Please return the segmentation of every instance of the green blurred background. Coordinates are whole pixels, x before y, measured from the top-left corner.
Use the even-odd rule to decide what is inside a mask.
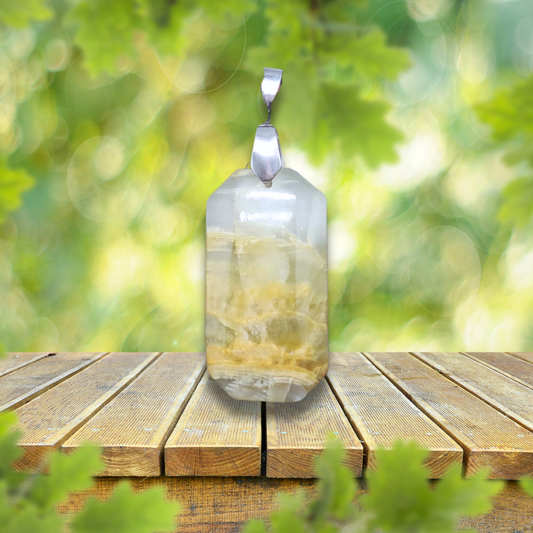
[[[0,339],[10,351],[203,351],[204,210],[207,198],[234,170],[248,165],[255,129],[267,116],[259,89],[264,65],[284,69],[284,83],[272,110],[286,163],[327,194],[329,224],[330,351],[389,350],[533,350],[533,3],[529,0],[309,1],[232,0],[227,2],[167,0],[88,0],[82,1],[0,0]]]

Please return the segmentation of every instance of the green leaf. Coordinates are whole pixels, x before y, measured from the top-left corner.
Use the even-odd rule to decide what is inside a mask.
[[[75,4],[66,21],[79,25],[74,41],[83,49],[85,66],[93,76],[104,71],[112,75],[119,74],[118,62],[119,58],[135,59],[138,55],[138,51],[134,44],[133,37],[136,30],[142,27],[142,21],[138,14],[133,0],[86,0]]]
[[[520,480],[520,484],[521,488],[527,492],[532,498],[533,496],[533,478],[529,477],[528,478],[524,478]]]
[[[183,28],[187,19],[202,7],[213,20],[223,20],[229,16],[241,19],[244,14],[254,9],[256,3],[252,0],[235,0],[219,3],[206,0],[202,2],[170,2],[165,0],[83,0],[74,6],[68,17],[68,21],[79,26],[74,40],[84,52],[86,68],[95,76],[103,71],[116,76],[119,72],[117,60],[121,58],[135,60],[139,53],[135,43],[135,34],[145,35],[149,45],[163,56],[180,54],[187,41],[183,34]]]
[[[486,513],[491,510],[490,498],[502,490],[505,482],[486,479],[491,468],[482,469],[474,476],[466,480],[461,475],[462,465],[453,465],[438,483],[432,494],[433,506],[432,520],[443,528],[447,527],[452,532],[457,519],[462,516],[472,516]]]
[[[31,533],[35,532],[42,533],[61,533],[63,526],[64,518],[54,513],[42,515],[36,507],[27,504],[22,510],[12,510],[8,515],[7,521],[3,522],[2,533]]]
[[[337,148],[345,159],[352,160],[356,154],[362,156],[370,167],[375,167],[384,162],[393,162],[397,160],[397,155],[393,146],[403,139],[403,135],[396,129],[385,121],[385,117],[390,107],[387,103],[378,101],[364,100],[360,98],[358,91],[348,86],[343,86],[332,83],[323,83],[320,89],[315,117],[315,127],[307,144],[311,159],[318,164],[323,162],[327,154],[331,152]]]
[[[360,29],[351,22],[353,17],[347,14],[347,2],[332,1],[326,3],[286,2],[268,0],[266,14],[271,23],[265,43],[248,51],[245,66],[259,76],[263,66],[275,66],[284,70],[283,90],[276,104],[274,120],[279,129],[305,149],[311,161],[318,165],[322,164],[328,155],[337,151],[344,158],[352,162],[356,156],[361,156],[371,168],[383,162],[397,161],[394,145],[403,139],[403,135],[384,120],[390,106],[384,102],[360,98],[360,78],[374,78],[379,75],[392,80],[411,63],[406,51],[387,46],[384,33],[378,28],[361,37]]]
[[[16,210],[22,203],[21,197],[22,193],[31,188],[35,182],[23,169],[13,169],[8,167],[5,160],[0,160],[0,223],[4,221],[8,212]]]
[[[37,21],[46,20],[52,17],[54,13],[50,8],[46,6],[47,0],[0,0],[0,22],[15,28],[24,28],[28,26],[31,21]]]
[[[369,527],[371,531],[377,527],[384,532],[405,533],[411,532],[453,533],[458,517],[487,513],[491,509],[490,498],[504,487],[502,482],[486,480],[487,471],[483,470],[471,479],[466,480],[461,477],[461,465],[454,465],[437,484],[435,489],[431,491],[428,484],[429,472],[423,465],[428,452],[421,450],[415,442],[405,443],[398,441],[391,450],[378,450],[377,455],[378,469],[367,473],[369,493],[361,498],[362,507],[370,514]]]
[[[299,513],[305,498],[305,492],[300,490],[295,494],[278,494],[277,499],[280,504],[280,508],[271,514],[271,521],[274,533],[305,533],[304,522]]]
[[[39,476],[36,480],[30,493],[31,500],[40,508],[52,508],[66,498],[69,493],[90,488],[93,484],[92,477],[104,468],[104,464],[100,457],[101,451],[98,446],[84,444],[71,454],[67,455],[59,451],[55,451],[50,457],[49,466],[49,474],[45,476]]]
[[[126,481],[122,481],[117,486],[109,500],[102,502],[93,497],[89,498],[84,509],[73,519],[71,527],[74,533],[137,533],[170,532],[175,530],[175,518],[179,511],[180,505],[174,502],[164,500],[165,490],[161,487],[154,488],[140,493],[133,493],[130,486]]]
[[[22,455],[22,450],[17,447],[17,444],[21,436],[21,432],[14,429],[18,420],[17,415],[11,411],[7,411],[0,413],[0,480],[4,479],[11,475],[12,471],[11,464]]]
[[[504,161],[511,166],[526,162],[533,167],[533,74],[525,80],[520,81],[513,86],[500,89],[495,93],[491,101],[479,104],[474,107],[479,119],[491,127],[493,140],[500,143],[505,143],[512,141],[510,148],[504,157]],[[505,187],[502,192],[504,201],[498,215],[501,221],[514,223],[519,227],[524,227],[533,215],[533,176],[517,178]]]
[[[242,17],[252,12],[256,6],[256,0],[227,0],[223,2],[214,2],[211,0],[198,0],[196,4],[203,8],[206,15],[213,20],[222,21],[229,17],[232,18],[238,17],[242,19]]]
[[[315,473],[320,479],[318,484],[319,500],[325,504],[321,511],[324,517],[331,515],[339,519],[343,520],[349,517],[352,511],[352,501],[355,496],[357,490],[357,486],[353,474],[349,468],[343,465],[343,461],[346,455],[346,452],[342,444],[334,434],[330,433],[327,438],[327,445],[324,451],[315,461]]]
[[[495,94],[491,101],[473,106],[479,119],[492,127],[492,136],[495,141],[503,142],[511,140],[521,134],[533,135],[533,75],[525,80],[517,83],[512,87],[499,89]]]
[[[182,51],[186,43],[182,30],[186,19],[191,13],[191,6],[185,2],[169,2],[165,0],[140,0],[137,6],[138,10],[137,14],[139,18],[139,29],[143,29],[146,34],[148,42],[161,56],[176,55]]]
[[[424,520],[426,510],[429,506],[430,498],[427,482],[430,473],[422,464],[428,453],[418,447],[415,442],[405,443],[398,441],[391,450],[377,450],[376,455],[378,467],[375,471],[369,470],[367,474],[369,493],[361,497],[361,506],[373,516],[368,525],[372,528],[381,528],[384,532],[393,531],[398,533],[419,530],[414,528]]]
[[[249,521],[248,521],[245,526],[241,533],[267,533],[267,529],[266,529],[263,521],[258,519],[253,519]]]
[[[325,54],[335,60],[341,68],[349,68],[359,73],[369,82],[378,76],[391,80],[396,79],[401,72],[409,67],[411,63],[408,53],[404,50],[387,45],[384,33],[380,29],[376,29],[360,37],[353,33],[348,35],[341,33],[332,36],[324,43],[327,47]]]
[[[533,176],[515,179],[502,190],[503,204],[498,214],[499,218],[502,222],[510,222],[514,223],[519,227],[524,227],[533,215]]]

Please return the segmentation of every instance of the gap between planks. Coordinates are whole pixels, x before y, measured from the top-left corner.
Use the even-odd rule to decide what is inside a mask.
[[[187,354],[168,352],[162,355],[63,444],[62,450],[70,453],[86,441],[91,440],[102,447],[102,457],[106,467],[98,476],[161,476],[164,472],[162,451],[165,442],[198,384],[205,370],[205,354],[191,353]]]
[[[533,363],[533,352],[506,352],[508,353],[523,360],[528,362]]]
[[[464,475],[470,477],[485,467],[490,467],[490,479],[516,479],[533,473],[533,434],[515,422],[417,358],[405,352],[392,353],[388,352],[369,352],[364,355],[389,378],[391,382],[464,448]]]
[[[365,468],[376,469],[376,451],[380,448],[390,449],[396,440],[400,439],[405,441],[414,440],[422,447],[428,450],[426,465],[432,478],[440,478],[452,464],[462,463],[463,449],[386,378],[381,371],[360,353],[343,354],[333,353],[330,357],[330,367],[328,371],[327,378],[348,419],[361,440],[365,449]]]
[[[356,477],[361,477],[363,462],[363,447],[326,380],[322,380],[304,399],[293,403],[278,403],[268,402],[266,406],[266,476],[282,478],[315,478],[314,461],[325,449],[327,432],[332,432],[340,439],[346,452],[344,463]]]
[[[533,431],[533,390],[458,352],[410,352],[416,357],[468,391],[530,431]]]
[[[261,451],[262,435],[261,402],[236,400],[232,398],[205,372],[164,447],[165,461],[165,472],[167,476],[259,476],[261,472]]]
[[[0,357],[0,378],[28,365],[51,355],[55,355],[55,352],[6,352],[4,358]]]
[[[533,364],[525,360],[503,352],[459,352],[464,355],[509,378],[529,388],[533,389]]]
[[[30,402],[17,409],[18,425],[23,434],[19,446],[24,452],[21,458],[15,461],[14,467],[20,470],[37,470],[44,463],[49,452],[59,447],[79,428],[113,398],[147,367],[158,358],[161,352],[121,353],[114,352],[108,355],[86,369],[41,395]]]
[[[61,352],[42,359],[19,369],[0,378],[0,412],[7,409],[15,409],[44,393],[103,358],[109,352],[99,352],[95,353],[85,352],[72,353]]]

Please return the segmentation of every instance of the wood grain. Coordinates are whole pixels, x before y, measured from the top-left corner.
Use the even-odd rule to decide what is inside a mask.
[[[3,358],[0,358],[0,377],[1,377],[41,359],[48,356],[49,352],[7,352]]]
[[[530,388],[533,388],[533,364],[506,353],[498,352],[461,352],[466,355],[492,369]]]
[[[90,440],[101,445],[106,468],[99,476],[161,476],[162,451],[164,443],[191,396],[201,377],[205,368],[205,354],[164,353],[134,381],[96,414],[79,430],[63,444],[62,449],[67,452],[74,450],[83,442]]]
[[[305,503],[317,497],[317,479],[290,479],[242,477],[158,477],[156,478],[130,478],[134,492],[141,492],[156,487],[164,487],[167,499],[181,502],[181,511],[176,524],[176,533],[238,533],[242,531],[246,522],[251,519],[256,518],[267,520],[272,510],[277,508],[276,501],[277,495],[281,493],[295,494],[300,490],[305,490],[306,494]],[[458,525],[457,530],[473,529],[479,533],[531,533],[533,529],[533,500],[522,491],[516,482],[507,481],[503,490],[492,499],[493,509],[490,513],[461,519]],[[95,478],[95,484],[93,488],[68,495],[68,500],[57,508],[61,514],[80,512],[89,496],[93,496],[102,501],[108,500],[117,486],[125,478],[117,477]],[[367,492],[367,487],[361,479],[358,492],[352,503],[356,508],[358,498]],[[341,530],[350,531],[345,526]],[[333,520],[334,525],[342,526]]]
[[[377,367],[424,412],[455,440],[460,443],[465,451],[464,460],[464,472],[466,477],[470,477],[484,467],[491,467],[491,479],[518,479],[523,476],[533,474],[533,434],[419,360],[406,353],[365,353],[366,357]]]
[[[19,420],[19,428],[23,433],[19,446],[24,450],[24,455],[13,464],[17,469],[34,471],[41,468],[49,452],[58,447],[82,425],[126,386],[156,358],[159,353],[112,353],[86,369],[16,410]]]
[[[533,363],[533,352],[508,352],[508,353],[521,359],[528,362]]]
[[[233,400],[206,372],[165,445],[165,473],[170,476],[259,476],[261,471],[261,402]]]
[[[489,404],[527,429],[533,432],[533,390],[513,380],[462,354],[453,352],[440,353],[434,352],[416,352],[414,355],[446,376],[453,381]]]
[[[351,469],[355,476],[360,477],[362,473],[363,455],[363,447],[328,384],[324,379],[301,401],[293,403],[280,403],[268,402],[266,407],[267,421],[267,440],[266,473],[267,477],[304,478],[315,477],[314,468],[314,459],[323,452],[326,442],[327,431],[333,431],[343,443],[346,452],[345,465]]]
[[[429,452],[426,464],[432,478],[440,478],[451,465],[462,461],[463,452],[462,448],[410,401],[373,365],[360,353],[350,354],[330,354],[330,365],[327,378],[352,425],[364,442],[366,456],[366,466],[373,470],[376,466],[376,448],[391,448],[396,440],[415,441]]]
[[[55,386],[104,356],[106,352],[94,353],[81,352],[77,353],[59,353],[53,356],[46,357],[32,364],[19,369],[0,378],[0,411],[10,408],[16,408]]]

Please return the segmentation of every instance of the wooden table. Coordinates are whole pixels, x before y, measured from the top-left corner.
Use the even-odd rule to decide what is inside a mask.
[[[137,490],[163,484],[169,497],[183,502],[179,532],[238,532],[249,518],[266,516],[274,505],[276,492],[307,488],[310,497],[314,496],[313,460],[323,449],[327,430],[336,432],[347,450],[346,463],[358,478],[375,466],[376,448],[391,446],[396,439],[413,439],[429,451],[427,466],[433,478],[439,478],[453,463],[462,463],[466,478],[488,465],[491,469],[491,478],[509,480],[504,491],[495,498],[495,511],[484,517],[462,521],[461,528],[476,527],[482,532],[533,532],[533,500],[525,495],[514,480],[533,473],[533,353],[446,353],[427,352],[421,353],[365,353],[331,354],[328,376],[304,400],[291,404],[233,401],[206,373],[204,354],[160,353],[12,353],[0,361],[0,410],[11,409],[17,411],[23,435],[20,445],[25,452],[15,467],[35,471],[41,469],[48,451],[59,448],[68,453],[87,440],[101,444],[106,468],[92,490],[73,496],[59,511],[68,512],[79,509],[90,492],[106,498],[121,478],[128,476]],[[366,490],[363,476],[359,491]]]

